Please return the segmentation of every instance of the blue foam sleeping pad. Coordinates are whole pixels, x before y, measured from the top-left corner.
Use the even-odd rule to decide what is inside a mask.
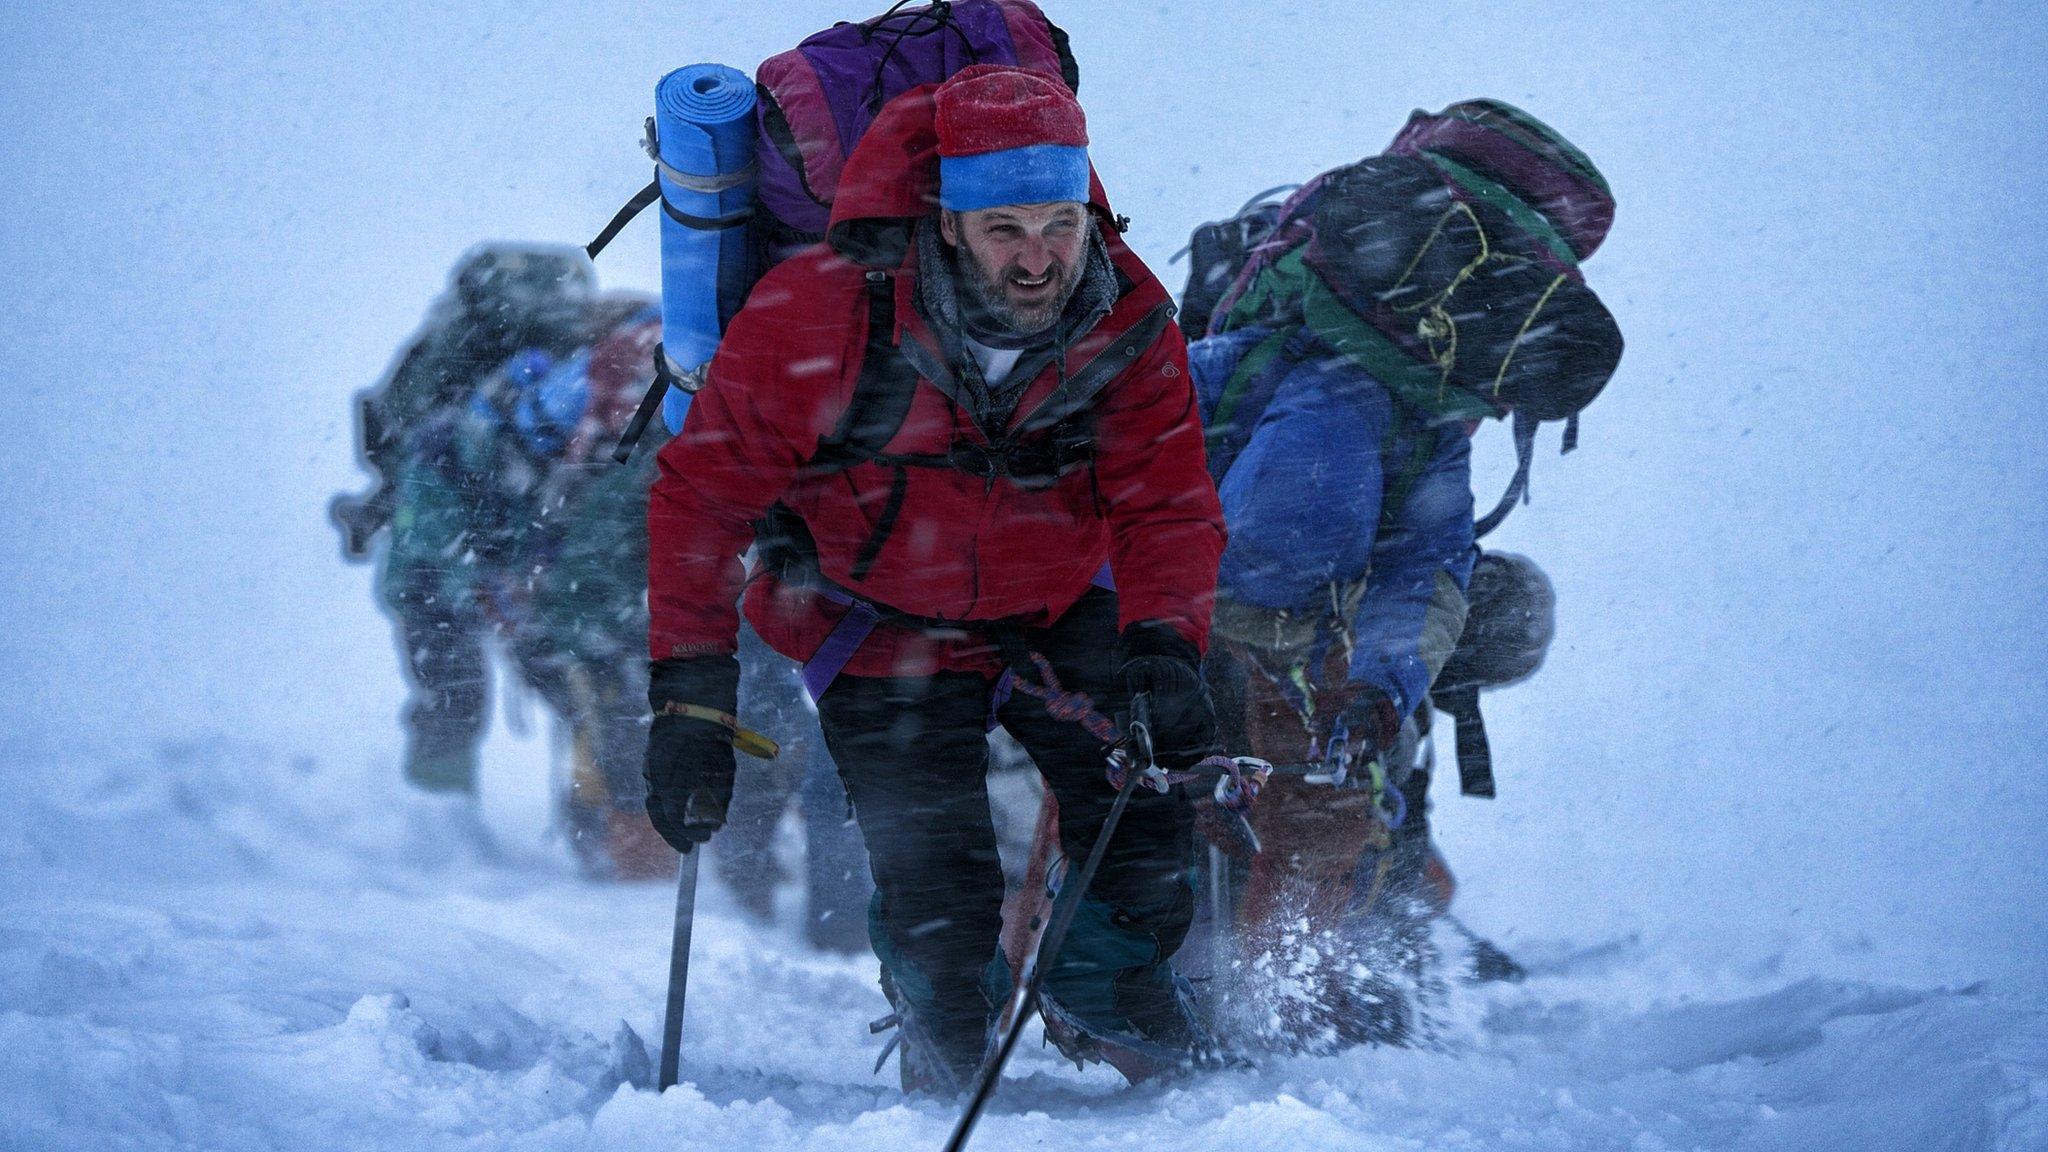
[[[742,226],[711,230],[683,224],[664,211],[661,225],[663,342],[665,353],[678,371],[694,371],[712,359],[725,324],[739,307],[753,280],[748,227]],[[755,161],[755,88],[752,80],[737,70],[719,64],[696,64],[667,73],[656,86],[656,127],[661,162],[678,172],[706,178],[727,177],[749,171]],[[667,206],[682,214],[708,221],[732,217],[753,207],[754,181],[749,179],[714,193],[679,186],[664,173],[658,179]],[[663,402],[663,418],[672,434],[680,431],[690,400],[690,395],[672,387]]]

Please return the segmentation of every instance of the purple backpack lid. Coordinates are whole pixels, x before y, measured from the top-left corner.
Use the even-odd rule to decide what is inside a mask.
[[[1547,219],[1581,260],[1588,258],[1602,243],[1612,224],[1616,204],[1608,184],[1584,153],[1547,125],[1519,109],[1496,100],[1482,99],[1455,103],[1440,113],[1415,112],[1387,150],[1388,154],[1445,158],[1495,183]],[[1455,185],[1456,174],[1446,174]]]
[[[911,88],[942,81],[967,65],[982,63],[1017,65],[1061,76],[1063,60],[1052,25],[1031,0],[958,0],[954,3],[899,11],[865,23],[843,23],[810,36],[795,48],[768,58],[757,71],[758,199],[780,222],[801,233],[823,235],[844,163],[883,105]]]

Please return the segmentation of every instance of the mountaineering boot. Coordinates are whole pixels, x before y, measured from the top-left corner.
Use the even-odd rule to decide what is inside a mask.
[[[1041,1004],[1049,1040],[1078,1065],[1091,1061],[1106,1061],[1134,1083],[1220,1062],[1216,1041],[1194,1015],[1191,988],[1167,962],[1185,929],[1166,940],[1156,923],[1188,923],[1173,904],[1133,914],[1092,896],[1081,901],[1060,952],[1047,974]],[[1174,904],[1192,901],[1191,892],[1183,892]]]
[[[881,1031],[893,1025],[898,1033],[885,1048],[876,1066],[878,1072],[892,1049],[898,1049],[900,1086],[905,1093],[951,1098],[963,1095],[972,1083],[993,1041],[991,1029],[985,1024],[977,1037],[971,1029],[949,1028],[934,1031],[898,987],[885,966],[881,976],[882,988],[893,1009],[892,1014],[871,1026],[871,1031]]]
[[[1040,1000],[1047,1038],[1079,1068],[1092,1061],[1107,1063],[1134,1084],[1165,1078],[1195,1068],[1222,1066],[1228,1061],[1213,1038],[1196,1020],[1191,985],[1177,974],[1171,976],[1171,986],[1150,1011],[1134,1012],[1116,1025],[1105,1026],[1082,1020],[1049,996]]]
[[[1515,983],[1527,978],[1526,969],[1496,944],[1475,932],[1449,912],[1456,888],[1456,881],[1440,849],[1431,841],[1423,868],[1422,896],[1436,916],[1443,918],[1464,941],[1464,969],[1460,978],[1466,984]]]
[[[1340,1045],[1365,1044],[1405,1046],[1421,1040],[1421,1007],[1442,988],[1441,958],[1433,938],[1435,924],[1446,915],[1456,886],[1429,836],[1428,820],[1411,806],[1409,819],[1396,829],[1389,847],[1367,853],[1360,863],[1344,930],[1350,949],[1345,972],[1324,987],[1333,1030]]]
[[[600,881],[639,881],[675,877],[678,856],[649,822],[642,799],[616,797],[589,751],[588,742],[579,738],[574,746],[575,765],[568,788],[561,798],[561,818],[580,870],[585,879]]]
[[[1328,1026],[1337,1048],[1367,1045],[1405,1048],[1415,1035],[1416,1024],[1411,998],[1396,979],[1368,969],[1361,974],[1354,963],[1353,970],[1329,976],[1321,982],[1324,1004],[1318,1005],[1328,1013]]]
[[[1471,935],[1468,942],[1466,982],[1474,984],[1499,983],[1518,983],[1527,977],[1526,969],[1498,946],[1483,937]]]
[[[879,894],[869,906],[869,928],[881,966],[881,986],[894,1011],[870,1027],[876,1033],[894,1025],[898,1030],[875,1064],[878,1071],[892,1050],[900,1049],[899,1072],[903,1091],[946,1097],[962,1096],[974,1082],[995,1041],[996,1007],[1006,1001],[1013,986],[1009,967],[998,950],[981,969],[969,988],[941,990],[892,946],[881,927]]]

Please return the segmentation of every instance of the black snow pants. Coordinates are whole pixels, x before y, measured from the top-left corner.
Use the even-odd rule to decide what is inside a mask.
[[[986,730],[992,682],[974,673],[944,672],[919,678],[838,677],[818,706],[827,744],[846,785],[867,847],[879,899],[874,947],[886,966],[908,966],[890,975],[907,992],[907,976],[926,986],[911,995],[924,1027],[952,1061],[971,1067],[980,1056],[992,1010],[982,979],[997,951],[1004,883],[986,786],[989,758]],[[1163,794],[1136,789],[1088,895],[1119,910],[1120,925],[1157,939],[1161,956],[1170,956],[1185,935],[1193,905],[1182,896],[1192,858],[1193,808],[1182,788]],[[1077,723],[1052,717],[1035,696],[1013,691],[995,717],[1029,754],[1058,802],[1062,849],[1075,866],[1085,858],[1117,795],[1104,776],[1107,747]],[[1085,692],[1104,712],[1110,711],[1118,618],[1115,594],[1095,588],[1049,629],[1023,631],[1024,645],[1048,659],[1065,690]],[[1017,674],[1037,680],[1035,669],[1021,668]]]

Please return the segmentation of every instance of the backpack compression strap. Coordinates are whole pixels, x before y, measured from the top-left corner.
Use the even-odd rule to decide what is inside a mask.
[[[646,119],[642,146],[655,163],[657,176],[629,200],[585,248],[588,257],[594,260],[628,224],[657,199],[663,199],[665,213],[684,226],[702,230],[721,230],[745,224],[755,213],[752,206],[718,218],[697,217],[677,210],[662,197],[661,178],[666,177],[674,184],[689,191],[715,195],[756,180],[758,165],[750,164],[737,172],[709,176],[683,172],[664,162],[660,156],[655,118]]]
[[[1517,411],[1513,420],[1513,435],[1517,458],[1517,468],[1504,495],[1492,510],[1474,525],[1475,539],[1482,538],[1498,527],[1519,500],[1526,503],[1529,497],[1528,484],[1533,458],[1535,438],[1540,422]]]
[[[615,463],[626,463],[665,399],[668,389],[673,386],[693,394],[701,388],[703,381],[703,369],[680,376],[673,371],[661,342],[657,342],[652,351],[654,378],[634,415],[622,433],[621,438],[612,455]]]
[[[893,437],[906,419],[913,398],[917,375],[898,353],[895,342],[895,294],[893,277],[883,270],[866,271],[867,327],[861,366],[848,403],[833,433],[804,466],[806,474],[830,474],[869,458]]]
[[[1475,539],[1482,538],[1496,528],[1507,516],[1517,501],[1529,503],[1528,483],[1533,461],[1535,436],[1540,422],[1517,411],[1514,417],[1513,433],[1517,457],[1517,469],[1506,492],[1493,510],[1475,524]],[[1566,419],[1560,454],[1568,454],[1576,449],[1579,437],[1579,413],[1574,413]]]
[[[1480,692],[1475,686],[1432,695],[1434,706],[1452,716],[1455,722],[1457,753],[1461,795],[1491,799],[1496,795],[1490,748],[1480,707]]]

